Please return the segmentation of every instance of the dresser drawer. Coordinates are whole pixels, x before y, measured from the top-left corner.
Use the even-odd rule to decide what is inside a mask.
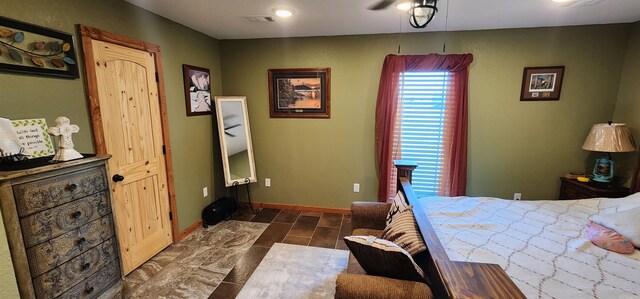
[[[84,225],[78,228],[53,239],[46,241],[28,249],[27,254],[30,262],[29,264],[32,276],[37,276],[54,268],[95,246],[114,236],[113,223],[110,215],[108,215]]]
[[[593,196],[587,191],[569,187],[562,186],[561,188],[560,195],[560,199],[582,199],[596,197],[598,196]]]
[[[95,298],[112,285],[118,280],[119,280],[121,275],[120,273],[119,260],[115,260],[85,280],[81,282],[64,293],[59,298],[83,298],[81,299]]]
[[[108,185],[104,168],[96,167],[80,171],[27,183],[16,185],[13,188],[18,214],[21,217],[51,208],[61,204],[99,192],[108,188]]]
[[[602,197],[611,198],[616,198],[628,196],[630,189],[616,184],[599,182],[580,182],[576,180],[563,177],[560,177],[561,183],[559,199],[578,199]]]
[[[116,251],[114,238],[112,238],[52,270],[33,279],[34,288],[38,298],[54,298],[60,295],[116,259]]]
[[[72,202],[61,205],[51,209],[34,214],[20,220],[25,246],[28,248],[45,241],[63,234],[70,230],[77,228],[89,222],[97,219],[110,213],[111,211],[107,190],[99,193],[82,198]]]

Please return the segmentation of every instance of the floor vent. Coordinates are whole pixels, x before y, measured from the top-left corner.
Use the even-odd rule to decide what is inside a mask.
[[[246,19],[251,22],[257,23],[274,22],[275,20],[273,17],[269,16],[245,16],[245,20]]]

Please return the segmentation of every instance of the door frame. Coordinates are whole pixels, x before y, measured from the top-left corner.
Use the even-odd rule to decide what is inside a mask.
[[[164,87],[163,68],[160,49],[158,45],[109,32],[80,24],[79,29],[81,35],[86,91],[89,104],[93,133],[93,137],[97,154],[107,154],[106,145],[104,139],[96,75],[96,69],[94,63],[94,55],[90,40],[102,41],[150,53],[154,56],[156,71],[156,79],[158,86],[158,94],[162,132],[165,153],[164,153],[169,200],[171,229],[173,243],[177,243],[180,236],[173,175],[172,162],[172,153],[170,143],[168,117],[165,92]]]

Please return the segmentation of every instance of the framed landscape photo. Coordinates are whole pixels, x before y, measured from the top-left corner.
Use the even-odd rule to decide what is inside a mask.
[[[275,118],[330,118],[330,68],[302,68],[300,69],[269,69],[268,73],[269,89],[269,97],[270,117]]]
[[[211,115],[212,113],[210,75],[209,69],[183,64],[183,75],[185,92],[186,112],[187,116],[206,115]]]
[[[555,101],[559,100],[565,67],[563,66],[550,66],[548,67],[525,67],[523,77],[520,101]]]

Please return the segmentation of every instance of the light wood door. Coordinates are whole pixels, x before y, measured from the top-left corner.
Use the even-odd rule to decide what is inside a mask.
[[[120,248],[124,273],[127,274],[172,243],[172,239],[166,169],[163,154],[163,139],[154,56],[150,53],[101,41],[92,40],[91,44],[93,52],[97,89],[104,140],[107,152],[113,156],[108,163],[112,187],[113,208]]]

